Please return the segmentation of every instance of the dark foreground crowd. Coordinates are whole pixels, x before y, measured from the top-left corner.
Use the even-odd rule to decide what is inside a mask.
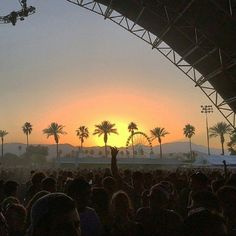
[[[0,236],[105,236],[211,236],[236,235],[236,175],[227,170],[181,170],[171,171],[163,170],[143,171],[119,170],[116,159],[118,151],[116,148],[111,148],[111,169],[81,170],[68,171],[58,170],[31,171],[24,169],[0,169],[0,199],[1,203],[0,224]]]

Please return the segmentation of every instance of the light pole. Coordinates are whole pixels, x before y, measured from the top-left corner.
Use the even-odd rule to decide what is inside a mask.
[[[208,115],[206,114],[211,113],[213,113],[213,109],[212,105],[201,105],[201,113],[205,113],[206,120],[206,124],[207,138],[208,156],[209,155],[210,155],[209,139],[209,135],[208,124]]]

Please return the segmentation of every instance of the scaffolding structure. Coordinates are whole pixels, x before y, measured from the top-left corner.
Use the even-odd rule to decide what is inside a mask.
[[[144,41],[164,56],[188,77],[203,92],[231,126],[236,129],[236,33],[236,4],[230,0],[195,0],[187,1],[141,0],[65,0],[102,16],[106,19],[110,20]]]

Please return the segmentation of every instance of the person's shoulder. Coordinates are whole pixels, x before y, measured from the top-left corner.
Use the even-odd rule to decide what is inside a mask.
[[[134,235],[139,236],[140,234],[140,236],[144,235],[144,230],[142,224],[138,222],[133,221],[131,225],[132,226],[131,231],[133,231]]]
[[[138,213],[149,213],[150,211],[150,207],[142,207],[138,209],[137,212]]]
[[[136,213],[136,217],[135,217],[138,222],[143,221],[145,219],[149,218],[149,217],[151,213],[151,211],[149,207],[141,207],[143,208],[139,208]]]
[[[90,207],[86,207],[85,210],[86,212],[95,213],[96,213],[95,209],[94,209]]]
[[[173,210],[165,209],[165,212],[166,216],[167,216],[172,220],[176,222],[177,221],[182,222],[183,220],[181,216],[175,211]]]
[[[163,209],[164,212],[168,215],[178,216],[178,213],[176,211],[169,209]]]
[[[86,207],[84,211],[83,212],[84,215],[90,216],[93,217],[91,216],[98,217],[96,212],[95,209],[94,209],[90,207]]]
[[[80,214],[81,219],[83,222],[87,222],[92,225],[94,225],[92,226],[96,225],[96,227],[100,227],[100,220],[96,212],[93,208],[87,207],[86,207],[84,211],[81,213]]]

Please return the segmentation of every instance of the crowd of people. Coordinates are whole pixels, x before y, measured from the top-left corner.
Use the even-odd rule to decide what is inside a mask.
[[[236,175],[229,170],[212,169],[197,170],[193,169],[161,170],[144,171],[127,169],[119,169],[116,157],[118,153],[118,149],[114,147],[111,150],[111,167],[106,169],[77,169],[71,170],[55,169],[33,170],[1,167],[0,174],[0,199],[1,203],[0,222],[0,236],[198,236],[222,236],[227,235],[232,236],[236,235]]]

